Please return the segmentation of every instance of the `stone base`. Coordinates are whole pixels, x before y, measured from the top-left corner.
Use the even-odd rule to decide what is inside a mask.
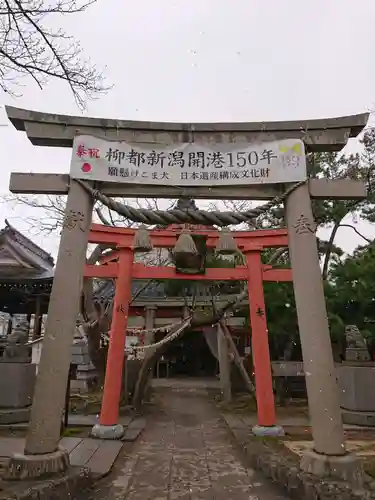
[[[56,451],[48,454],[32,455],[14,454],[9,461],[4,473],[4,480],[24,480],[41,478],[63,473],[69,468],[69,453],[64,449],[60,448]]]
[[[103,425],[101,424],[97,424],[92,427],[91,436],[95,438],[109,440],[114,440],[121,439],[124,434],[124,427],[120,424],[109,426]]]
[[[344,424],[351,425],[355,425],[367,427],[375,427],[375,412],[361,412],[342,409],[342,419]]]
[[[354,455],[348,454],[341,456],[329,456],[318,453],[312,450],[305,451],[300,463],[301,470],[319,477],[328,477],[345,481],[359,488],[362,488],[364,483],[364,475],[363,470],[359,461]]]
[[[24,363],[16,361],[10,362],[0,362],[0,407],[5,408],[24,408],[29,407],[32,403],[36,374],[36,366],[30,363]]]
[[[371,361],[368,349],[366,348],[347,348],[345,352],[345,361],[352,362],[366,362]]]
[[[90,472],[86,469],[81,469],[76,467],[68,469],[63,475],[59,475],[47,481],[43,479],[23,482],[24,481],[2,481],[1,488],[1,499],[18,500],[67,500],[81,500],[92,497],[93,478]]]
[[[228,425],[232,432],[235,439],[242,449],[253,468],[262,472],[264,476],[270,479],[287,491],[288,498],[295,500],[315,500],[319,499],[323,500],[361,500],[373,498],[373,490],[371,493],[371,479],[367,480],[365,475],[365,483],[363,488],[348,483],[336,478],[328,477],[321,477],[313,475],[301,470],[299,466],[299,459],[296,454],[286,455],[283,448],[270,446],[270,443],[263,439],[249,436],[246,426],[239,428],[236,425],[238,420],[225,417]]]
[[[25,408],[0,408],[0,425],[9,425],[14,424],[25,423],[29,422],[30,417],[30,413],[31,407]]]
[[[346,410],[358,412],[375,412],[375,386],[373,382],[373,376],[375,367],[373,363],[363,363],[355,365],[348,363],[343,363],[337,371],[340,390],[340,403],[342,408]]]
[[[284,429],[280,426],[271,426],[269,427],[257,425],[252,428],[253,435],[258,436],[279,437],[286,435],[285,434]]]

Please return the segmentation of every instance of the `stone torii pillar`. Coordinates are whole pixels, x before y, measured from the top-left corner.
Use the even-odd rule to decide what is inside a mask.
[[[65,225],[62,235],[48,316],[47,331],[33,405],[30,427],[26,442],[25,455],[13,457],[9,469],[14,477],[37,476],[53,469],[52,464],[59,458],[58,472],[68,465],[67,455],[58,451],[59,435],[69,364],[67,353],[70,349],[81,290],[89,217],[92,205],[86,194],[69,177],[58,174],[11,174],[10,189],[13,193],[53,194],[64,195],[69,193],[66,215],[67,221],[71,220],[71,212],[75,212],[80,223],[69,229]],[[355,460],[346,453],[333,366],[327,319],[315,238],[312,232],[312,219],[310,198],[327,199],[362,199],[367,196],[363,182],[346,179],[333,180],[311,179],[306,186],[298,189],[291,195],[286,205],[298,316],[300,321],[301,339],[305,366],[313,371],[307,376],[315,449],[314,454],[306,454],[301,464],[304,469],[320,474],[327,473],[352,479],[357,471]],[[138,122],[115,120],[104,120],[40,113],[6,106],[7,116],[18,130],[25,131],[33,144],[41,146],[72,147],[74,137],[77,133],[132,143],[174,143],[195,142],[203,144],[236,142],[249,144],[288,139],[301,139],[309,152],[339,151],[345,146],[349,137],[356,137],[367,123],[368,114],[329,119],[291,122],[229,123],[198,123],[193,124]],[[98,186],[106,196],[177,198],[183,196],[198,199],[225,199],[270,200],[283,192],[283,187],[278,185],[206,186],[191,187],[124,184],[105,182]],[[322,389],[327,406],[319,403]],[[302,262],[302,254],[310,261],[307,267]],[[30,468],[30,456],[34,461]]]
[[[357,481],[359,470],[355,457],[347,453],[341,415],[339,389],[336,371],[334,364],[326,306],[312,210],[308,185],[303,185],[292,192],[285,203],[286,219],[288,230],[290,258],[293,278],[294,290],[308,399],[310,418],[314,442],[314,450],[305,453],[301,462],[301,468],[308,472],[330,476],[343,476],[352,481]]]
[[[81,295],[88,237],[91,223],[93,201],[78,183],[71,183],[63,221],[63,226],[50,299],[42,351],[26,440],[24,456],[14,456],[10,461],[7,476],[11,478],[20,477],[25,478],[64,471],[69,463],[68,453],[59,447],[62,417],[65,405],[65,396],[71,358],[71,347],[73,340]]]

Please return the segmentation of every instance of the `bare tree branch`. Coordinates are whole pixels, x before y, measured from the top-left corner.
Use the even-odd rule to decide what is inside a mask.
[[[354,230],[357,235],[358,235],[362,238],[368,243],[371,244],[373,240],[370,239],[366,237],[356,228],[352,225],[348,224],[340,224],[340,227],[348,227]]]
[[[280,248],[276,249],[270,257],[267,263],[269,265],[273,264],[275,262],[284,254],[289,251],[289,248],[287,247],[282,247],[284,248]]]
[[[96,207],[95,210],[97,215],[101,222],[105,225],[110,226],[114,225],[105,218],[103,214],[101,209],[98,207]]]
[[[103,75],[89,60],[84,58],[80,44],[71,37],[62,29],[51,29],[47,22],[57,16],[62,17],[73,14],[79,15],[96,2],[95,0],[33,0],[0,0],[0,89],[6,92],[16,96],[14,89],[20,85],[20,80],[26,77],[32,78],[41,89],[50,78],[56,78],[68,84],[79,107],[84,109],[86,101],[101,93],[108,91],[110,87],[105,85]]]
[[[328,242],[328,246],[325,254],[322,273],[322,278],[325,282],[328,276],[328,272],[329,264],[333,246],[334,240],[337,232],[341,224],[341,218],[339,221],[335,223],[333,228]]]

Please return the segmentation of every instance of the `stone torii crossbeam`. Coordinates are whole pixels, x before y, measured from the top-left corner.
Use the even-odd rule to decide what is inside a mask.
[[[61,418],[64,406],[65,390],[69,369],[71,345],[81,292],[88,237],[92,217],[93,199],[78,182],[70,181],[69,175],[11,173],[10,190],[14,193],[53,194],[68,195],[65,215],[49,308],[44,345],[34,397],[24,455],[15,457],[10,461],[9,474],[13,477],[34,477],[46,472],[61,472],[67,465],[66,453],[58,448]],[[305,453],[300,466],[305,470],[319,474],[331,474],[355,481],[358,476],[358,464],[355,458],[346,452],[340,408],[338,384],[335,375],[324,294],[316,242],[315,229],[310,199],[365,199],[366,188],[363,182],[346,179],[330,180],[312,179],[291,193],[285,203],[285,211],[296,303],[314,443],[314,452]],[[90,135],[109,140],[137,143],[168,143],[194,142],[202,144],[240,142],[249,144],[293,138],[303,140],[307,152],[340,151],[351,137],[356,137],[367,123],[368,113],[332,119],[295,122],[227,123],[200,123],[196,124],[141,122],[88,118],[48,114],[7,107],[8,117],[17,130],[24,131],[34,145],[54,147],[72,147],[75,135]],[[270,200],[284,190],[280,185],[209,187],[154,186],[103,182],[98,188],[108,196],[176,198],[187,196],[200,199],[235,199]]]

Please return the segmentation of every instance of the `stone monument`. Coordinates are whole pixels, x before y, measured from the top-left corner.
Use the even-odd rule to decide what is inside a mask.
[[[347,345],[345,355],[345,361],[370,361],[370,357],[366,342],[356,325],[348,325],[345,329],[345,336]]]
[[[97,375],[96,370],[89,356],[88,343],[87,339],[80,326],[77,326],[71,350],[71,363],[77,367],[76,372],[76,378],[71,381],[71,391],[74,392],[76,391],[81,392],[88,392],[95,380]]]
[[[375,426],[375,384],[373,383],[375,372],[375,363],[371,361],[366,342],[356,325],[348,325],[345,329],[346,345],[345,360],[338,368],[338,375],[341,392],[341,403],[343,419],[344,423],[355,425]]]
[[[11,334],[8,336],[6,345],[3,354],[3,360],[11,360],[15,362],[26,362],[30,361],[29,356],[29,350],[26,345],[28,341],[29,329],[29,323],[25,321],[21,321],[17,323]]]
[[[83,331],[81,326],[77,326],[75,332],[73,342],[71,348],[71,365],[76,366],[76,375],[73,381],[71,379],[71,388],[72,392],[76,392],[83,393],[88,392],[94,383],[97,376],[97,372],[93,364],[89,355],[88,344],[87,338]],[[32,353],[32,362],[36,367],[36,373],[38,373],[39,364],[43,348],[43,344],[44,336],[30,342]]]
[[[21,321],[15,327],[12,333],[9,335],[3,356],[0,360],[0,423],[13,423],[28,420],[29,416],[29,408],[32,402],[36,373],[35,365],[31,363],[28,346],[26,345],[28,340],[29,326],[26,321]]]

